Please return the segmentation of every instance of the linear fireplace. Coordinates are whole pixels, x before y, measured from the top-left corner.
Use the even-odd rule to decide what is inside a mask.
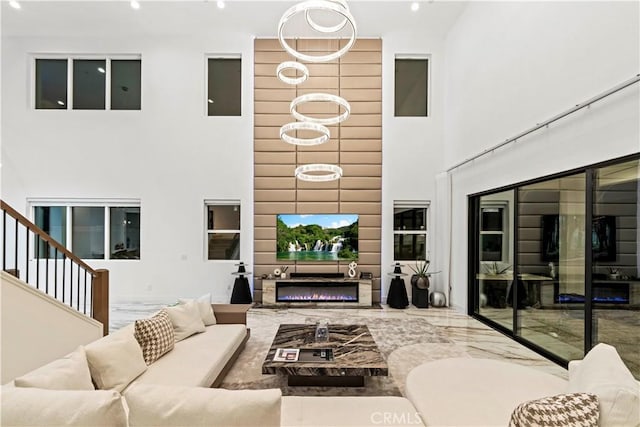
[[[358,282],[345,282],[325,281],[327,282],[317,281],[312,282],[306,281],[276,281],[276,302],[358,302]]]

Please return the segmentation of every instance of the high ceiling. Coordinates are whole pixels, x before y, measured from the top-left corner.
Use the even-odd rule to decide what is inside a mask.
[[[214,0],[150,1],[140,0],[141,7],[138,11],[131,8],[128,1],[40,1],[22,0],[20,10],[13,9],[6,1],[2,1],[2,36],[45,36],[49,37],[66,36],[86,37],[105,36],[206,35],[212,33],[212,29],[253,34],[258,37],[272,37],[276,35],[277,24],[285,9],[299,2],[291,1],[257,1],[227,0],[225,9],[219,9]],[[418,34],[427,29],[430,34],[444,36],[454,23],[466,5],[466,2],[438,1],[420,2],[420,9],[413,13],[410,8],[411,2],[402,0],[388,1],[350,0],[349,5],[358,25],[358,36],[363,37],[378,37],[390,32],[414,31]]]

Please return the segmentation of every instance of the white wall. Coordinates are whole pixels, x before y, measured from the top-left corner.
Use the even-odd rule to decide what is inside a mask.
[[[252,130],[253,116],[253,37],[274,37],[280,15],[292,2],[230,2],[222,13],[210,2],[148,2],[136,13],[117,3],[86,4],[76,9],[75,3],[53,4],[42,3],[25,8],[18,15],[3,4],[2,99],[2,198],[29,217],[26,198],[129,198],[141,200],[141,261],[90,261],[91,266],[111,270],[111,302],[128,301],[173,302],[177,296],[196,296],[210,291],[215,302],[228,302],[231,293],[233,262],[204,261],[204,199],[239,199],[242,203],[241,259],[251,263],[253,248]],[[383,275],[390,270],[393,254],[392,225],[393,200],[434,200],[436,174],[443,166],[443,132],[444,36],[465,5],[460,3],[424,4],[416,14],[394,2],[353,2],[350,7],[359,25],[359,37],[383,37],[383,204],[382,253]],[[36,111],[30,108],[30,57],[31,53],[65,53],[142,54],[142,111]],[[431,76],[431,118],[393,118],[393,92],[394,58],[395,54],[430,54],[432,59]],[[214,118],[205,117],[205,53],[241,54],[243,59],[242,117]],[[30,20],[37,7],[48,15]],[[384,276],[382,294],[386,298],[388,279]]]
[[[87,344],[101,337],[103,330],[102,324],[73,310],[27,285],[2,271],[1,314],[1,338],[2,342],[1,357],[1,374],[0,383],[4,384],[21,375],[71,352],[81,345]]]
[[[468,6],[448,35],[446,44],[445,163],[450,166],[523,131],[638,74],[640,61],[639,2],[476,2]],[[467,195],[640,151],[639,114],[639,91],[637,84],[519,141],[451,172],[452,190],[452,304],[461,310],[467,310]]]

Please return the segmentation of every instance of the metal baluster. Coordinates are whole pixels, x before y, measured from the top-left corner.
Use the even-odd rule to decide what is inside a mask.
[[[25,259],[26,265],[26,271],[25,282],[29,284],[29,228],[25,227],[26,248],[26,255]]]
[[[85,268],[84,273],[85,271],[84,278],[84,307],[83,311],[86,316],[87,312],[87,271]]]
[[[57,284],[57,269],[58,261],[57,263],[58,257],[58,252],[57,248],[54,248],[54,296],[57,300],[57,289],[58,291]]]
[[[15,235],[14,252],[15,260],[14,258],[15,276],[19,278],[18,265],[18,234],[19,222],[17,218],[15,220]]]
[[[7,212],[3,210],[3,258],[2,269],[6,271],[6,243],[7,239],[6,232],[6,220]]]
[[[64,304],[65,300],[65,279],[66,261],[66,255],[64,254],[62,254],[62,301]]]
[[[69,303],[70,307],[73,307],[73,260],[70,260],[70,299]]]
[[[46,262],[45,267],[46,265],[45,272],[45,291],[48,295],[49,291],[49,284],[48,286],[49,278],[49,270],[50,250],[49,243],[50,242],[46,241]]]
[[[78,297],[77,306],[76,308],[79,312],[80,296],[80,264],[78,264],[77,267],[78,267],[77,270],[78,274],[77,275],[77,281]]]
[[[36,289],[39,289],[39,270],[40,258],[39,247],[40,237],[38,234],[34,234],[36,241],[35,239],[36,247],[35,251],[36,271]]]

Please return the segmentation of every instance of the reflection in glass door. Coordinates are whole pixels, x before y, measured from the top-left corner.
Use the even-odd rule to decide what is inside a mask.
[[[513,326],[513,312],[511,308],[511,288],[513,280],[513,224],[514,190],[497,193],[480,197],[479,204],[478,226],[479,230],[475,271],[476,303],[475,312],[510,330]]]
[[[520,187],[518,191],[518,249],[517,262],[518,282],[517,303],[519,323],[516,334],[566,360],[581,358],[584,353],[585,273],[585,173],[573,175]]]
[[[622,359],[636,377],[640,377],[640,353],[638,345],[638,327],[640,323],[640,215],[640,160],[626,162],[594,170],[593,189],[593,223],[591,235],[592,257],[592,290],[593,310],[592,339],[593,345],[602,342],[615,346]]]

